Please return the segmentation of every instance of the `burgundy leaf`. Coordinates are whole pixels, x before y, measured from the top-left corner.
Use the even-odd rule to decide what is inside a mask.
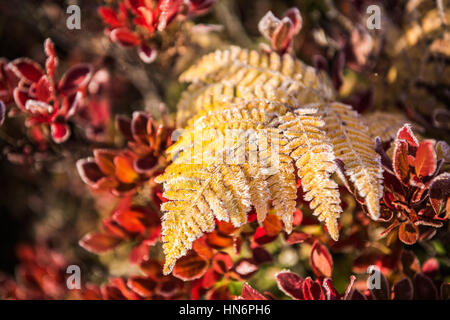
[[[429,190],[429,194],[430,202],[437,216],[444,208],[445,204],[450,196],[450,173],[444,172],[433,179],[430,184]]]
[[[244,284],[240,298],[244,300],[267,300],[267,298],[257,291],[251,287],[248,283],[244,283]]]
[[[271,254],[265,249],[261,247],[254,247],[256,248],[252,248],[252,255],[254,262],[258,265],[265,263],[273,262],[272,261],[273,259]]]
[[[438,293],[436,288],[433,282],[429,277],[424,274],[420,272],[414,276],[414,285],[416,298],[420,300],[436,300],[438,297]]]
[[[342,297],[341,296],[336,289],[331,279],[327,278],[323,280],[323,286],[326,292],[326,300],[338,300]]]
[[[412,300],[414,296],[414,291],[412,281],[407,277],[406,277],[396,283],[393,288],[394,296],[394,300]]]
[[[122,135],[126,140],[131,141],[133,140],[133,138],[131,130],[131,121],[128,117],[120,115],[117,115],[115,119],[116,128]]]
[[[92,76],[93,71],[91,66],[87,64],[81,64],[74,66],[67,71],[63,76],[60,81],[58,85],[58,89],[61,94],[65,95],[69,95],[75,91],[83,89],[87,85],[90,80]]]
[[[314,281],[309,277],[307,277],[304,281],[302,285],[302,289],[304,300],[325,300],[325,295],[320,284],[319,285],[318,281]]]
[[[44,75],[43,69],[35,62],[27,58],[19,58],[9,62],[8,66],[20,79],[25,81],[28,83],[34,83],[38,82],[40,78]]]
[[[83,182],[91,186],[95,186],[96,182],[102,178],[104,177],[104,175],[100,168],[96,163],[94,158],[85,158],[87,159],[82,159],[78,160],[76,164],[78,172]]]
[[[276,280],[279,288],[283,292],[294,299],[303,300],[302,286],[303,280],[300,276],[295,273],[288,271],[281,271],[275,275]]]

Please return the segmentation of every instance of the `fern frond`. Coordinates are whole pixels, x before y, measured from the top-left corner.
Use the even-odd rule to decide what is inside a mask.
[[[325,122],[326,132],[332,143],[335,155],[344,163],[344,170],[358,191],[359,195],[365,199],[365,203],[373,220],[379,219],[380,209],[379,201],[383,194],[382,179],[382,169],[379,155],[375,152],[374,145],[374,140],[369,134],[368,128],[361,120],[357,112],[353,110],[351,106],[339,103],[330,103],[320,107],[320,112]]]
[[[374,112],[362,115],[362,118],[368,128],[368,132],[372,139],[378,136],[382,142],[389,142],[395,138],[398,131],[403,125],[407,123],[412,123],[404,115],[396,113],[387,112],[379,111]],[[412,124],[415,130],[420,132],[424,130],[422,127],[416,124]]]
[[[275,120],[277,127],[282,130],[287,142],[281,149],[283,154],[289,155],[295,162],[297,168],[297,172],[302,182],[302,186],[305,193],[304,200],[310,201],[310,206],[314,211],[314,215],[318,216],[319,221],[325,221],[329,232],[332,238],[338,240],[338,230],[337,221],[342,211],[340,204],[340,197],[337,184],[331,178],[331,174],[336,170],[335,159],[332,147],[329,140],[321,129],[325,123],[314,113],[318,110],[314,108],[297,108],[294,113],[289,113]]]
[[[233,47],[227,50],[217,51],[202,58],[199,62],[181,75],[180,80],[193,82],[179,101],[178,125],[185,127],[180,139],[166,151],[173,162],[156,181],[164,184],[164,195],[169,201],[163,204],[163,239],[166,258],[165,273],[169,273],[177,260],[190,249],[194,240],[214,228],[214,220],[229,221],[237,228],[247,222],[247,215],[254,206],[259,222],[265,221],[271,199],[275,212],[281,217],[286,232],[291,232],[293,215],[296,208],[297,193],[296,174],[300,177],[306,200],[319,220],[324,222],[333,240],[338,240],[338,220],[342,211],[338,185],[331,177],[337,168],[336,158],[341,159],[347,173],[361,196],[365,198],[369,212],[374,219],[378,218],[381,193],[381,170],[370,133],[362,118],[347,105],[332,102],[334,93],[328,79],[314,69],[288,55],[268,54]],[[242,150],[242,161],[229,161],[227,155]],[[228,136],[229,130],[234,130],[239,134]]]

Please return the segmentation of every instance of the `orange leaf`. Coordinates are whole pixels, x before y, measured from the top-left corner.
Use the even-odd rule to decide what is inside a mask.
[[[139,177],[139,176],[134,170],[132,161],[128,158],[123,156],[118,156],[114,158],[115,170],[115,174],[120,181],[127,184],[135,182]]]
[[[417,150],[416,155],[414,166],[417,175],[422,177],[431,175],[435,172],[437,164],[437,159],[434,147],[435,142],[431,140],[426,140],[421,142]]]
[[[319,277],[327,277],[327,278],[331,277],[333,268],[333,262],[332,257],[327,248],[321,244],[317,241],[315,241],[312,248],[310,255],[310,264],[314,273]]]
[[[266,218],[263,223],[267,235],[271,237],[276,236],[280,233],[282,229],[282,225],[281,221],[277,215],[273,214],[269,214]]]
[[[400,225],[398,233],[399,237],[400,240],[404,243],[410,245],[415,244],[419,237],[419,232],[418,227],[410,222],[405,222]]]
[[[204,275],[207,270],[208,266],[208,261],[203,258],[197,254],[194,250],[192,250],[185,256],[184,256],[178,260],[173,270],[173,275],[178,278],[185,281],[190,281],[199,278]]]
[[[116,247],[116,246],[123,240],[112,235],[99,233],[89,233],[82,238],[79,242],[80,246],[89,251],[95,253],[102,253],[112,249]]]

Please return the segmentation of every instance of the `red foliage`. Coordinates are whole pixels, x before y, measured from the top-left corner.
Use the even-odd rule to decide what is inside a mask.
[[[450,176],[447,172],[439,173],[443,160],[438,161],[433,140],[425,140],[419,143],[408,124],[399,130],[395,141],[392,161],[388,158],[378,141],[377,151],[381,154],[383,160],[385,188],[385,192],[382,202],[384,207],[382,219],[391,223],[382,235],[398,230],[398,237],[403,243],[411,245],[420,240],[432,238],[436,232],[436,228],[442,227],[444,221],[450,219],[450,212],[446,208],[450,191]]]
[[[156,43],[152,40],[157,32],[163,32],[171,23],[177,19],[181,20],[190,17],[206,13],[213,3],[213,0],[192,0],[188,1],[174,0],[160,0],[151,2],[140,0],[120,0],[115,8],[108,6],[100,7],[98,11],[104,22],[107,26],[105,32],[109,37],[112,42],[116,42],[126,47],[138,47],[139,57],[146,63],[152,63],[156,58],[158,49]]]

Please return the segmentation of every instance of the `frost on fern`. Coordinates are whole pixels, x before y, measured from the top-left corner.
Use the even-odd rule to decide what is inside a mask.
[[[193,241],[214,228],[215,220],[229,221],[238,228],[247,222],[247,214],[254,208],[261,223],[266,217],[270,201],[283,222],[286,232],[290,233],[297,199],[296,177],[301,178],[304,197],[319,220],[324,222],[332,239],[338,240],[338,221],[341,211],[338,185],[332,178],[337,169],[336,158],[344,162],[344,172],[354,184],[360,196],[365,199],[368,211],[374,220],[379,217],[379,200],[382,194],[381,179],[381,166],[374,148],[374,142],[363,119],[347,105],[333,102],[334,94],[327,77],[289,55],[268,54],[232,47],[231,49],[210,53],[181,75],[181,80],[192,83],[179,102],[178,124],[185,128],[179,140],[167,150],[172,163],[156,181],[164,184],[164,195],[169,201],[162,205],[164,250],[166,257],[165,273],[169,273],[177,260],[191,248]],[[235,155],[230,161],[229,154]]]

